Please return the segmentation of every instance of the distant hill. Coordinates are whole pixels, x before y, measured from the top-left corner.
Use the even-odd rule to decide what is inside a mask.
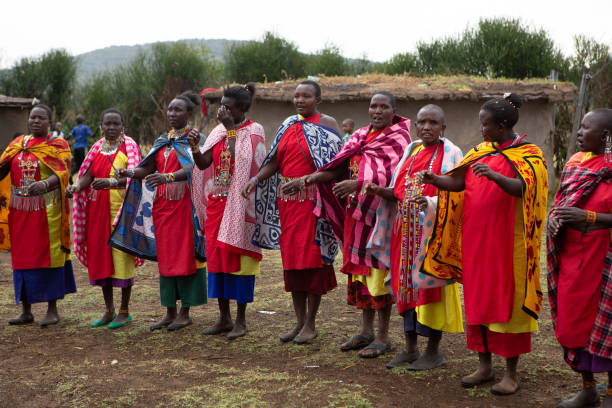
[[[112,46],[77,55],[78,62],[77,69],[77,80],[81,82],[86,80],[96,73],[112,70],[123,64],[129,63],[132,60],[142,51],[149,51],[154,43],[143,44],[128,46]],[[205,45],[211,52],[212,56],[220,61],[224,58],[226,48],[230,45],[236,43],[244,43],[244,41],[221,39],[187,39],[182,41],[196,45]],[[162,43],[172,43],[170,41]]]

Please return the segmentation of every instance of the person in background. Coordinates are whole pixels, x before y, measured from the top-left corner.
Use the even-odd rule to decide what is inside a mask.
[[[344,144],[353,133],[354,131],[355,124],[353,120],[349,118],[342,120],[342,129],[345,134],[344,134],[343,138],[343,142]]]
[[[60,138],[65,139],[65,136],[63,132],[62,133],[63,124],[60,122],[56,122],[54,126],[54,131],[52,132],[52,136],[55,138]]]
[[[84,160],[88,146],[88,138],[92,133],[91,129],[85,124],[85,120],[82,115],[78,115],[76,118],[77,125],[71,130],[70,134],[75,140],[72,146],[73,150],[73,159],[72,164],[71,177],[78,172]]]
[[[580,152],[572,156],[562,172],[559,189],[548,218],[547,230],[548,292],[556,338],[563,348],[565,362],[582,375],[582,390],[572,398],[562,401],[559,406],[563,408],[590,407],[600,405],[600,398],[593,373],[608,373],[608,387],[603,407],[612,407],[612,334],[610,330],[612,319],[610,312],[612,308],[612,251],[610,231],[612,224],[612,183],[612,109],[597,109],[586,114],[577,133],[577,142]]]

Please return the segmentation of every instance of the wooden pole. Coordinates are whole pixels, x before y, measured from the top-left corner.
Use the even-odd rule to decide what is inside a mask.
[[[582,109],[584,101],[584,96],[586,89],[587,82],[592,78],[589,74],[589,69],[586,65],[583,70],[579,91],[571,135],[568,141],[566,159],[567,162],[571,156],[576,152],[576,144],[577,132],[579,128],[581,120],[582,114]]]

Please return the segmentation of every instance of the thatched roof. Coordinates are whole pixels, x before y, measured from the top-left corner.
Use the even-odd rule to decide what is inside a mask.
[[[358,77],[323,77],[318,81],[322,90],[322,99],[326,102],[359,101],[369,100],[375,92],[385,90],[394,94],[399,101],[440,101],[445,100],[454,101],[458,100],[479,101],[501,96],[507,92],[514,92],[527,101],[556,102],[563,102],[572,101],[576,92],[576,87],[570,83],[548,81],[544,79],[512,80],[489,80],[477,77],[444,76],[426,77],[394,76],[379,74],[369,74]],[[267,101],[292,102],[294,91],[299,81],[282,81],[275,83],[257,84],[256,99]],[[205,93],[204,98],[212,102],[222,97],[222,91]]]
[[[33,98],[25,98],[11,97],[4,95],[0,95],[0,107],[4,108],[9,107],[19,107],[24,108],[32,106]]]

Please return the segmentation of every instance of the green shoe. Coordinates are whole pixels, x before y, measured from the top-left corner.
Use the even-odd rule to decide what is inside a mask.
[[[109,329],[114,329],[119,328],[125,325],[129,322],[132,321],[132,316],[130,315],[128,315],[128,317],[126,321],[124,322],[111,322],[108,326]]]
[[[91,327],[94,328],[100,327],[106,325],[110,323],[112,321],[97,320],[92,322]],[[113,319],[116,318],[117,314],[116,313],[113,315]]]

